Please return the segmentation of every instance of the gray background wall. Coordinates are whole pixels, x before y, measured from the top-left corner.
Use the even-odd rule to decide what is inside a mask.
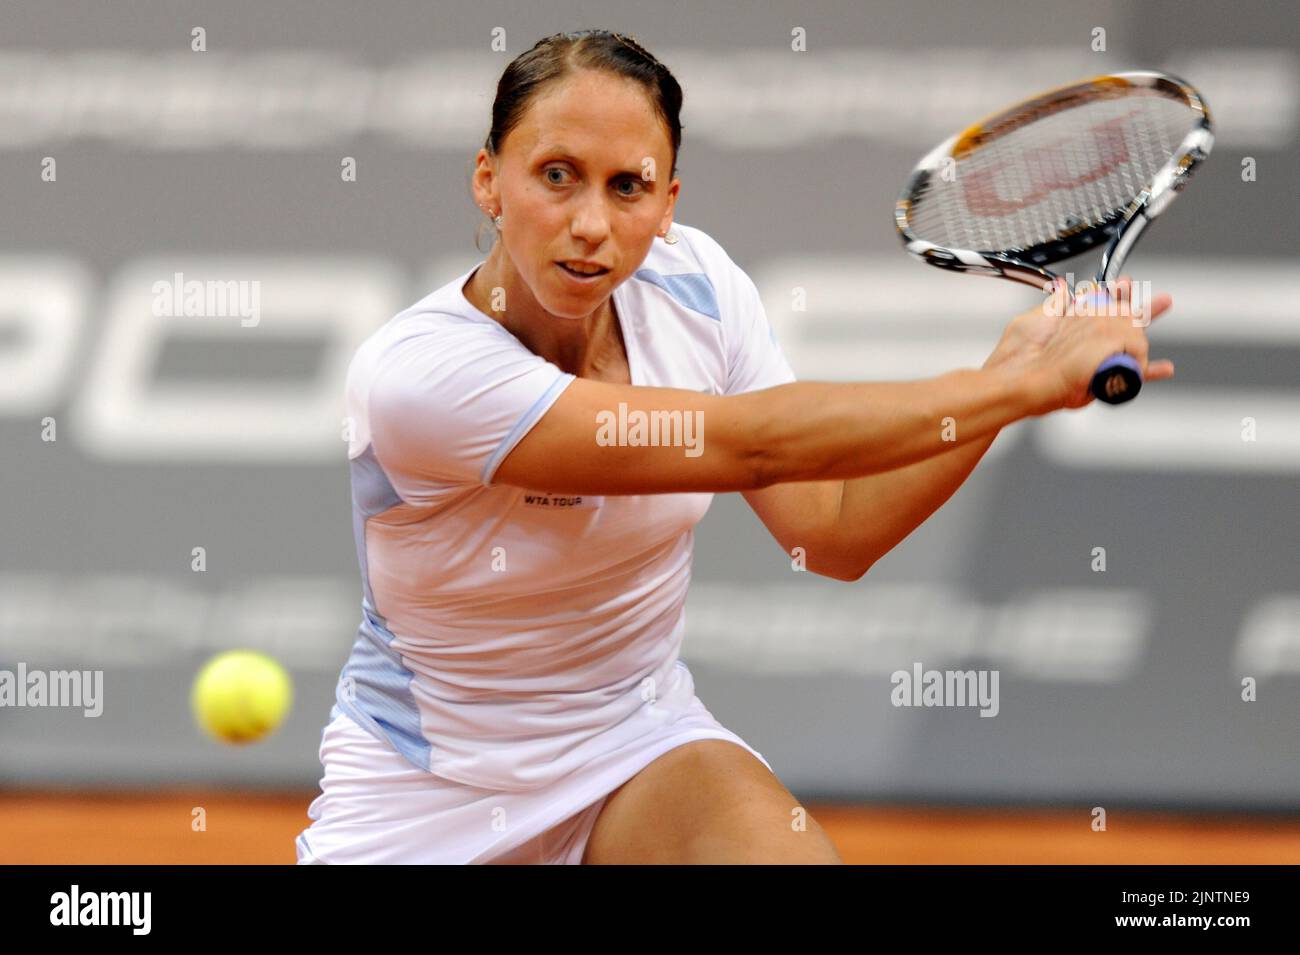
[[[798,574],[737,495],[720,495],[699,530],[685,653],[707,706],[766,755],[790,788],[805,796],[1300,808],[1300,580],[1296,575],[1300,456],[1294,155],[1298,93],[1291,4],[1125,3],[341,3],[8,3],[0,17],[0,532],[0,667],[103,669],[106,711],[0,709],[0,784],[316,783],[318,738],[360,613],[341,418],[341,371],[357,342],[397,310],[479,260],[467,174],[487,127],[494,83],[509,59],[552,31],[597,26],[633,33],[675,71],[686,92],[679,220],[708,230],[754,278],[799,376],[824,379],[917,378],[982,361],[1007,317],[1034,304],[1034,291],[930,270],[905,259],[891,229],[892,202],[913,161],[943,135],[1038,88],[1123,68],[1167,68],[1201,87],[1220,136],[1210,163],[1133,256],[1129,271],[1175,296],[1175,309],[1152,330],[1153,354],[1174,358],[1179,374],[1123,409],[1098,408],[1012,426],[948,505],[855,585]],[[286,727],[261,745],[236,751],[202,739],[188,716],[189,679],[206,655],[235,645],[268,649],[292,668],[298,700]],[[177,271],[261,281],[261,325],[143,322],[143,288]],[[1001,713],[891,707],[889,673],[913,665],[999,669]],[[206,28],[208,53],[189,51],[192,27]],[[1258,702],[1240,700],[1241,677],[1258,679]],[[356,157],[358,181],[340,181],[342,157]],[[807,29],[808,52],[790,52],[793,28]],[[207,572],[189,569],[194,546],[207,548]],[[794,287],[807,289],[808,311],[790,310]],[[1107,572],[1091,570],[1093,547],[1106,547]],[[57,182],[40,181],[45,156],[57,160]],[[44,417],[57,420],[58,441],[40,440]],[[1107,52],[1091,50],[1093,28],[1106,29]],[[506,53],[490,49],[495,27],[505,28]],[[1240,438],[1245,417],[1256,419],[1257,441]],[[302,315],[282,304],[316,296]]]

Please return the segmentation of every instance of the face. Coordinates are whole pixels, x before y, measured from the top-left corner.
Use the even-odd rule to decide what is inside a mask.
[[[474,188],[480,205],[500,210],[506,219],[500,235],[507,258],[543,308],[553,316],[578,319],[590,315],[643,261],[656,235],[669,229],[680,182],[661,179],[671,172],[671,143],[666,125],[658,117],[644,88],[634,81],[604,72],[582,70],[551,86],[533,100],[520,123],[507,135],[495,162],[481,150]],[[576,261],[596,264],[608,270],[589,279],[571,274],[559,263]]]

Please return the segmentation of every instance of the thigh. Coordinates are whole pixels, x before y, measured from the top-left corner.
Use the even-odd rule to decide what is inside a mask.
[[[590,864],[842,863],[827,834],[771,771],[743,747],[725,740],[707,739],[685,743],[660,756],[607,797],[593,827],[582,862]]]

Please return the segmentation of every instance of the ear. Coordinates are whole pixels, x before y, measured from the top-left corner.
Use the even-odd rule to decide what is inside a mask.
[[[670,185],[668,192],[668,205],[663,216],[660,220],[658,234],[662,235],[667,233],[671,226],[676,202],[680,192],[681,184],[680,179],[674,179]]]
[[[498,208],[499,200],[496,179],[496,164],[486,149],[481,148],[477,155],[471,184],[475,202],[480,207]]]

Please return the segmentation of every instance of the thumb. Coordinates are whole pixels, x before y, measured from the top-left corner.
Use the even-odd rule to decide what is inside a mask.
[[[1057,317],[1064,316],[1070,302],[1070,288],[1063,278],[1055,278],[1051,287],[1051,293],[1044,303],[1044,310],[1047,314]]]

